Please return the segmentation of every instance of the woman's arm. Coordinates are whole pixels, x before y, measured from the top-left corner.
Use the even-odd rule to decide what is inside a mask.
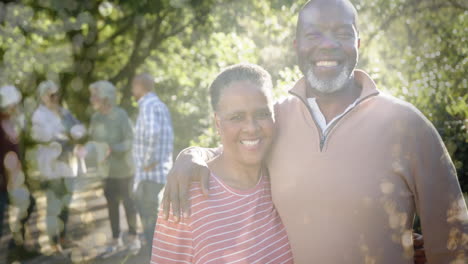
[[[124,153],[130,151],[132,146],[133,138],[133,131],[130,119],[124,110],[120,109],[119,117],[120,129],[122,129],[122,133],[123,137],[121,142],[114,144],[110,146],[112,152],[117,153]]]
[[[152,246],[151,263],[163,264],[180,263],[185,263],[189,264],[193,263],[193,253],[194,255],[192,237],[192,231],[189,225],[185,221],[177,222],[171,216],[168,220],[164,219],[160,212],[153,239]]]

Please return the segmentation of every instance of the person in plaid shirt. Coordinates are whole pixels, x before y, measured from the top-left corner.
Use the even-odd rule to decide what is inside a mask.
[[[166,177],[172,166],[172,161],[173,143],[174,137],[170,113],[167,107],[154,92],[154,80],[152,76],[148,74],[140,74],[133,79],[132,86],[132,94],[138,102],[139,108],[139,112],[136,124],[135,134],[133,148],[136,172],[134,186],[135,198],[143,226],[149,255],[158,211],[158,194],[162,189],[166,181]]]

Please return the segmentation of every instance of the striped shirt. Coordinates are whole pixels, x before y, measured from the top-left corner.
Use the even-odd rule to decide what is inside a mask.
[[[159,217],[154,236],[151,261],[152,264],[192,263],[203,264],[238,263],[242,264],[293,263],[291,251],[286,231],[278,214],[272,202],[269,177],[263,176],[255,187],[248,190],[236,190],[226,185],[218,178],[213,173],[210,182],[210,193],[209,198],[205,198],[202,194],[199,183],[193,183],[190,192],[191,211],[193,215],[188,219],[183,219],[180,223],[176,223],[171,219],[165,221],[163,217]]]
[[[135,184],[135,190],[141,180],[151,180],[161,184],[165,184],[167,174],[172,166],[172,160],[173,144],[174,138],[171,117],[168,109],[164,103],[160,100],[156,94],[150,92],[138,100],[139,108],[139,114],[136,124],[134,141],[133,146],[133,154],[136,167]],[[156,164],[153,170],[145,172],[144,168],[153,164]]]

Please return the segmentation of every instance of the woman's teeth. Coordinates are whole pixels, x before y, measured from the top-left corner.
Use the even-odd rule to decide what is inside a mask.
[[[252,146],[257,145],[260,141],[260,139],[256,139],[258,140],[243,140],[239,141],[241,142],[241,144],[248,146]]]

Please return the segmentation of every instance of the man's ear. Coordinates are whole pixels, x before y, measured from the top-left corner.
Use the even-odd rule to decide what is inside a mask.
[[[361,40],[359,36],[358,38],[358,41],[357,46],[359,50],[360,46],[360,42],[361,44],[360,40]]]

